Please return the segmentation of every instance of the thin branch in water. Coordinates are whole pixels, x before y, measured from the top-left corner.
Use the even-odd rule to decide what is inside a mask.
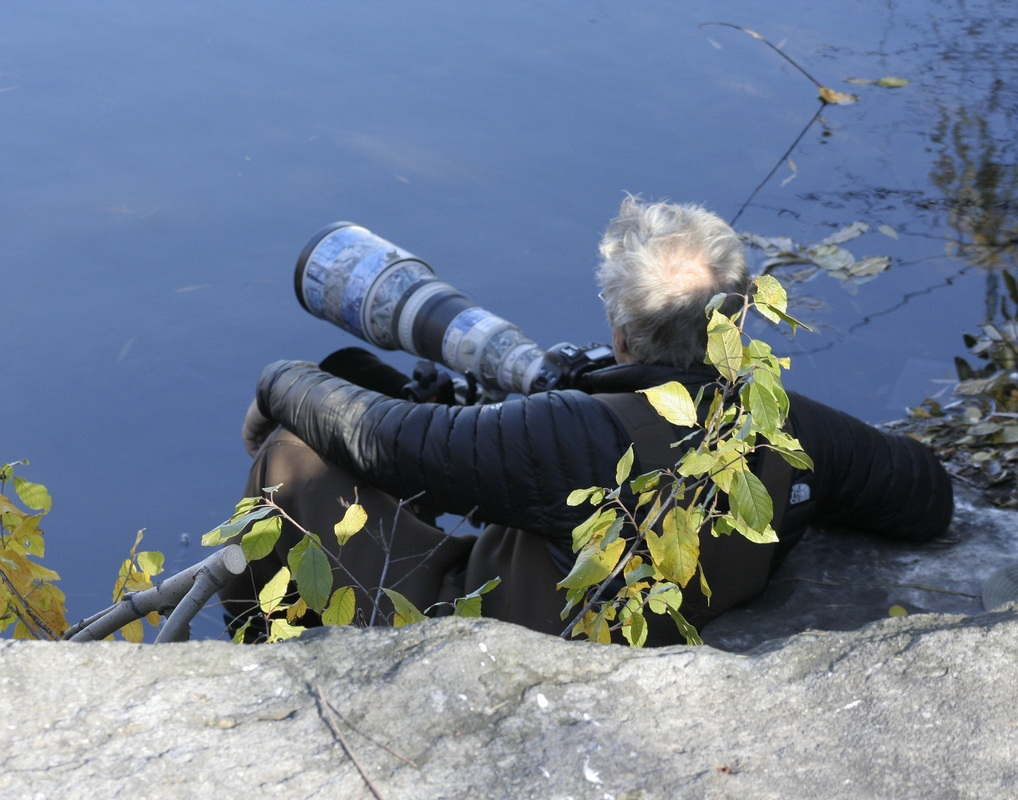
[[[745,210],[764,186],[770,180],[780,167],[790,156],[808,131],[817,121],[827,103],[823,101],[814,114],[782,156],[778,159],[774,166],[743,203],[729,224],[734,226]]]
[[[808,72],[778,47],[756,32],[746,28],[731,23],[723,22],[708,22],[700,24],[699,28],[712,25],[729,27],[743,32],[762,42],[774,51],[789,63],[820,89],[824,88],[822,84],[818,81]]]

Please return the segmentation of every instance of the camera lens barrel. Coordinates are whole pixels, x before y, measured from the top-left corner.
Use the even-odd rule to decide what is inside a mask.
[[[516,326],[474,304],[455,288],[437,278],[429,264],[357,224],[339,221],[318,232],[301,252],[295,272],[295,290],[300,304],[313,315],[329,321],[361,339],[387,350],[399,349],[443,364],[459,373],[472,373],[485,388],[528,394],[542,364],[543,351]]]

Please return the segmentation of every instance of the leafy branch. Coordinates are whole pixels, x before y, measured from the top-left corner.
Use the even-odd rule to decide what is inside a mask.
[[[422,611],[395,588],[415,571],[423,567],[434,551],[428,553],[389,587],[384,584],[392,559],[392,543],[403,508],[417,498],[410,498],[399,502],[387,538],[379,531],[378,540],[385,554],[378,587],[367,587],[343,566],[342,549],[354,535],[362,535],[368,521],[366,510],[357,502],[348,505],[341,520],[334,527],[335,547],[326,547],[321,536],[306,529],[274,499],[279,485],[263,489],[263,496],[243,498],[237,505],[231,519],[201,538],[204,545],[220,545],[230,541],[238,542],[249,562],[263,558],[274,550],[282,534],[282,524],[285,519],[300,533],[300,539],[287,551],[287,563],[259,590],[256,607],[234,634],[234,641],[243,641],[255,619],[264,626],[266,641],[279,641],[299,635],[306,628],[299,623],[309,611],[318,614],[323,625],[351,625],[357,617],[356,591],[369,598],[371,609],[368,625],[377,624],[381,612],[383,595],[392,604],[393,611],[387,620],[396,628],[426,619],[429,613],[445,603],[438,603]],[[450,603],[452,614],[459,616],[480,616],[481,597],[496,587],[500,580],[496,577],[474,591]],[[345,575],[352,585],[334,588],[334,571]]]
[[[753,292],[744,296],[743,309],[730,318],[719,310],[726,295],[717,295],[707,307],[707,361],[718,370],[718,380],[699,389],[695,398],[677,381],[643,391],[651,405],[671,425],[691,431],[672,446],[681,452],[673,466],[633,477],[634,454],[631,446],[616,465],[616,486],[575,489],[566,500],[571,506],[590,502],[597,510],[573,530],[574,567],[558,586],[568,591],[562,619],[570,618],[562,637],[582,635],[593,641],[608,643],[618,634],[633,646],[643,646],[648,636],[647,613],[667,615],[690,643],[700,643],[696,630],[681,613],[682,591],[698,574],[700,590],[709,601],[712,593],[699,560],[701,537],[739,535],[759,544],[778,540],[771,524],[774,506],[767,489],[751,468],[751,458],[760,450],[772,450],[795,468],[812,469],[812,463],[795,438],[783,431],[789,400],[781,384],[781,370],[789,367],[788,359],[776,357],[766,343],[747,337],[744,324],[751,307],[772,322],[788,324],[793,330],[802,324],[786,314],[787,296],[781,284],[770,275],[756,277]]]
[[[45,556],[44,533],[39,525],[41,519],[52,507],[52,498],[43,485],[29,481],[14,473],[14,468],[29,463],[23,460],[0,466],[0,633],[14,624],[13,638],[21,639],[38,638],[55,640],[66,627],[64,593],[54,584],[60,578],[57,573],[34,560]],[[15,496],[24,509],[5,494],[7,482],[12,482]]]

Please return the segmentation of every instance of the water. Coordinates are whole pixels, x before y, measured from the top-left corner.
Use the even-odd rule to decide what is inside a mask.
[[[858,219],[872,231],[846,245],[857,255],[891,255],[893,268],[868,283],[845,285],[822,274],[793,287],[797,311],[818,330],[775,345],[795,357],[788,385],[874,422],[898,416],[950,379],[963,334],[984,320],[997,278],[972,264],[989,253],[1012,265],[1011,250],[991,247],[1014,236],[1017,8],[1007,2],[861,0],[851,3],[671,3],[244,2],[145,4],[7,2],[0,31],[0,266],[6,370],[0,401],[0,460],[31,459],[22,475],[49,485],[56,503],[48,519],[48,564],[61,573],[72,618],[106,606],[117,566],[140,529],[176,570],[202,557],[197,537],[229,514],[250,463],[237,433],[260,369],[277,358],[319,359],[351,338],[301,310],[292,293],[292,265],[317,228],[338,218],[358,221],[430,262],[443,278],[544,344],[605,340],[606,332],[591,277],[599,234],[625,192],[704,203],[731,220],[814,114],[816,89],[800,72],[752,37],[730,28],[698,26],[717,19],[759,31],[826,86],[860,95],[857,105],[827,108],[781,167],[740,215],[737,228],[811,243]],[[901,90],[844,82],[889,75],[910,80]],[[198,628],[214,632],[214,611]]]

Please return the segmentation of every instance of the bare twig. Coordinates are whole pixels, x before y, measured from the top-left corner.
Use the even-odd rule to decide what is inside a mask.
[[[378,615],[385,581],[390,564],[392,551],[392,545],[396,535],[396,531],[400,516],[405,506],[423,495],[423,491],[411,497],[399,501],[391,525],[391,531],[389,541],[385,542],[383,537],[381,542],[385,555],[379,580],[379,584],[375,591],[372,610],[368,625],[373,627]]]
[[[418,570],[422,568],[438,549],[437,546],[426,553],[423,558],[417,558],[417,556],[408,556],[403,558],[412,558],[418,561],[416,564],[389,587],[394,589],[411,576]],[[460,522],[446,536],[454,536],[456,531],[463,522],[463,520],[471,516],[479,509],[476,505],[468,514],[461,518]],[[405,559],[394,559],[392,563],[396,563]]]
[[[743,32],[762,42],[767,46],[773,50],[819,88],[824,88],[822,84],[778,47],[756,32],[746,28],[731,23],[723,22],[707,22],[702,24],[698,27],[712,26],[710,25],[730,27]]]

